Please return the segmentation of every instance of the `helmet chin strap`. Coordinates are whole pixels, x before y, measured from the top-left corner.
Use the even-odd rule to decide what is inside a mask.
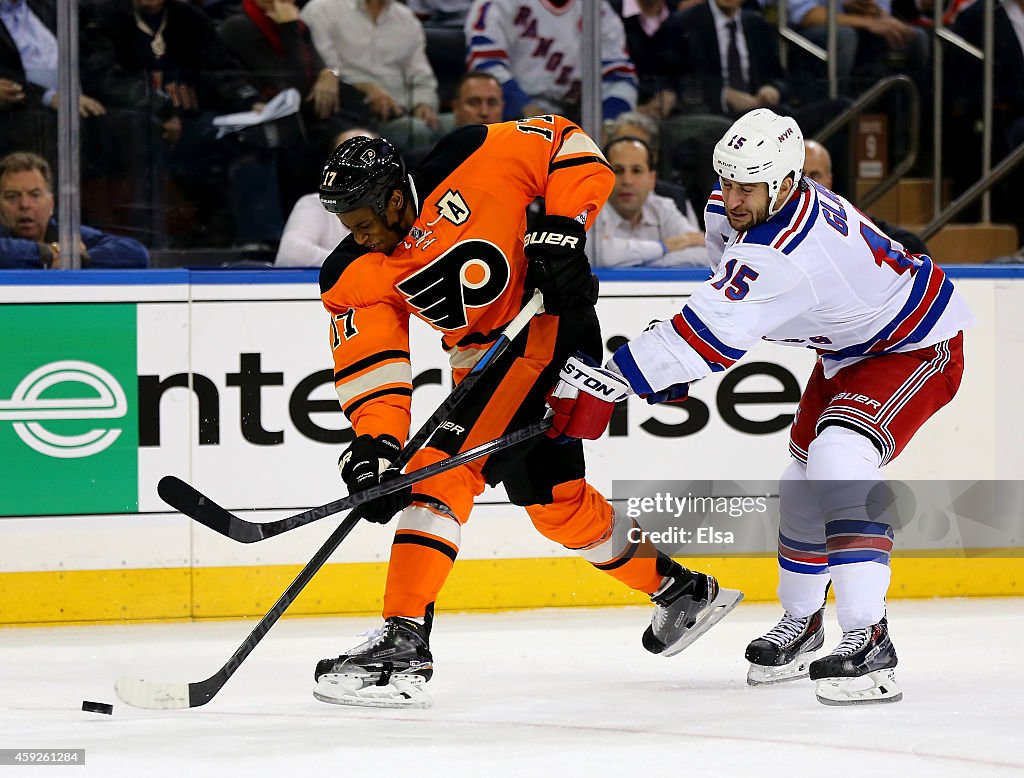
[[[769,204],[768,218],[775,216],[785,205],[799,187],[799,183],[793,177],[796,171],[784,177],[777,191]],[[790,189],[784,201],[780,203],[779,201],[782,190],[782,186],[787,178],[795,181]]]

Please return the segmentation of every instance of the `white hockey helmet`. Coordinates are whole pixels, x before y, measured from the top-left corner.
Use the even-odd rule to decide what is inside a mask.
[[[776,202],[782,184],[786,177],[793,177],[795,185],[799,183],[803,174],[805,152],[802,132],[795,119],[778,115],[769,109],[761,108],[746,113],[734,123],[715,147],[713,155],[713,167],[720,178],[742,183],[766,183],[769,191],[769,216],[774,215],[784,204]]]

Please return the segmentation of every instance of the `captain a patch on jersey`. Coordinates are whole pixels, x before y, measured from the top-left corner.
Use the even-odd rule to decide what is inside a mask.
[[[434,204],[439,213],[438,218],[428,224],[430,227],[442,218],[457,226],[464,224],[471,215],[471,211],[460,191],[450,189]]]
[[[497,300],[505,290],[509,282],[511,273],[508,259],[498,246],[486,240],[472,239],[458,243],[425,267],[396,284],[396,288],[404,295],[409,305],[415,308],[422,317],[440,329],[455,330],[466,326],[468,322],[467,309],[484,307]]]

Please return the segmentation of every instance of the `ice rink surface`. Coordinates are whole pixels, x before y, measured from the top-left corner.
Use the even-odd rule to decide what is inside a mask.
[[[380,776],[772,776],[1024,776],[1024,599],[893,601],[889,610],[891,633],[900,658],[897,674],[905,699],[895,704],[831,709],[816,702],[810,680],[759,689],[745,686],[744,645],[777,621],[778,606],[744,604],[685,652],[669,659],[648,655],[639,643],[650,612],[639,608],[549,610],[492,614],[438,614],[432,642],[437,675],[429,685],[435,701],[430,710],[398,711],[329,706],[311,698],[314,662],[357,644],[360,631],[378,624],[373,618],[291,619],[277,625],[212,702],[196,710],[158,712],[132,709],[115,699],[113,681],[122,674],[163,681],[197,681],[215,672],[248,634],[253,622],[0,629],[0,748],[85,748],[86,764],[43,771],[106,776]],[[82,699],[114,703],[113,717],[80,711]],[[841,636],[830,613],[825,647],[830,650]],[[36,774],[18,767],[0,767],[0,775]]]

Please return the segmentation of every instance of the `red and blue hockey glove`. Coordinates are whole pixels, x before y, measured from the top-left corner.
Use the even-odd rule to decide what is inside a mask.
[[[547,397],[548,404],[554,412],[551,428],[546,434],[557,442],[563,443],[575,440],[590,440],[598,438],[608,426],[616,403],[628,396],[631,392],[629,385],[619,374],[604,368],[582,353],[577,352],[562,369],[559,382]]]
[[[398,457],[402,447],[395,438],[389,435],[378,436],[362,435],[357,437],[341,456],[338,463],[339,471],[351,494],[365,490],[400,474],[398,470],[388,466]],[[374,523],[386,524],[411,501],[411,486],[363,504],[358,508],[364,518]]]

